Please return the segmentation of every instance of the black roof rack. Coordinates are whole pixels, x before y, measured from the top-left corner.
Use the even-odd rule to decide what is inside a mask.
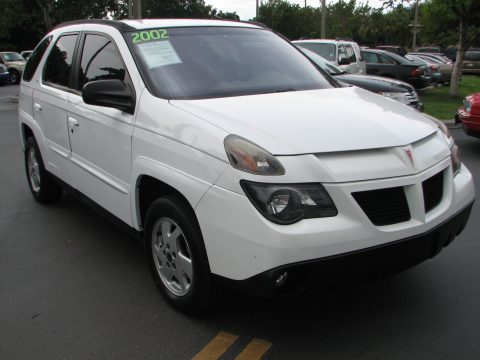
[[[105,25],[113,27],[120,31],[125,31],[134,30],[135,28],[131,26],[119,21],[100,19],[84,19],[80,20],[77,20],[65,22],[58,25],[53,28],[56,29],[72,25],[88,24],[92,24]]]

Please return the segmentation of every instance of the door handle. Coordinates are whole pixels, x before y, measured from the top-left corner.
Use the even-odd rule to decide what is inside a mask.
[[[79,127],[79,123],[78,122],[75,118],[69,117],[68,118],[68,125],[71,126],[75,127]]]
[[[42,111],[42,106],[40,104],[36,103],[34,103],[33,108],[34,106],[34,110],[39,111],[39,112]]]

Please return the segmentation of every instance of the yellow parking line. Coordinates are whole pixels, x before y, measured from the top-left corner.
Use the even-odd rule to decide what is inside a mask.
[[[253,339],[235,359],[236,360],[260,360],[263,356],[271,347],[272,343],[264,340],[258,339]]]
[[[214,339],[207,344],[199,353],[194,356],[192,360],[215,360],[219,358],[238,338],[238,336],[225,332],[221,331],[216,335]]]

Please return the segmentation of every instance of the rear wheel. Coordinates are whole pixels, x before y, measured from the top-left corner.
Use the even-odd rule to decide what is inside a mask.
[[[170,304],[181,311],[188,313],[198,313],[206,310],[219,303],[224,297],[226,293],[223,287],[215,280],[211,274],[200,228],[193,211],[185,201],[179,195],[168,195],[154,201],[148,210],[146,216],[144,236],[147,254],[154,281],[164,297]]]
[[[45,169],[38,145],[34,137],[27,138],[25,149],[25,165],[27,178],[30,189],[36,201],[43,203],[53,202],[59,199],[62,195],[63,190],[61,186],[57,184]]]

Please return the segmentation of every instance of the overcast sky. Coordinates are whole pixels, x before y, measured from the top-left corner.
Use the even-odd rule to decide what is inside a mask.
[[[222,10],[224,12],[232,12],[236,11],[242,20],[249,20],[255,16],[256,0],[205,0],[205,3],[211,5],[218,10]],[[358,3],[367,3],[373,7],[381,7],[384,0],[359,0]],[[319,7],[320,0],[307,0],[307,6]],[[305,5],[305,0],[287,0],[291,3],[296,3],[301,5]],[[335,0],[327,0],[327,4],[337,1]]]

